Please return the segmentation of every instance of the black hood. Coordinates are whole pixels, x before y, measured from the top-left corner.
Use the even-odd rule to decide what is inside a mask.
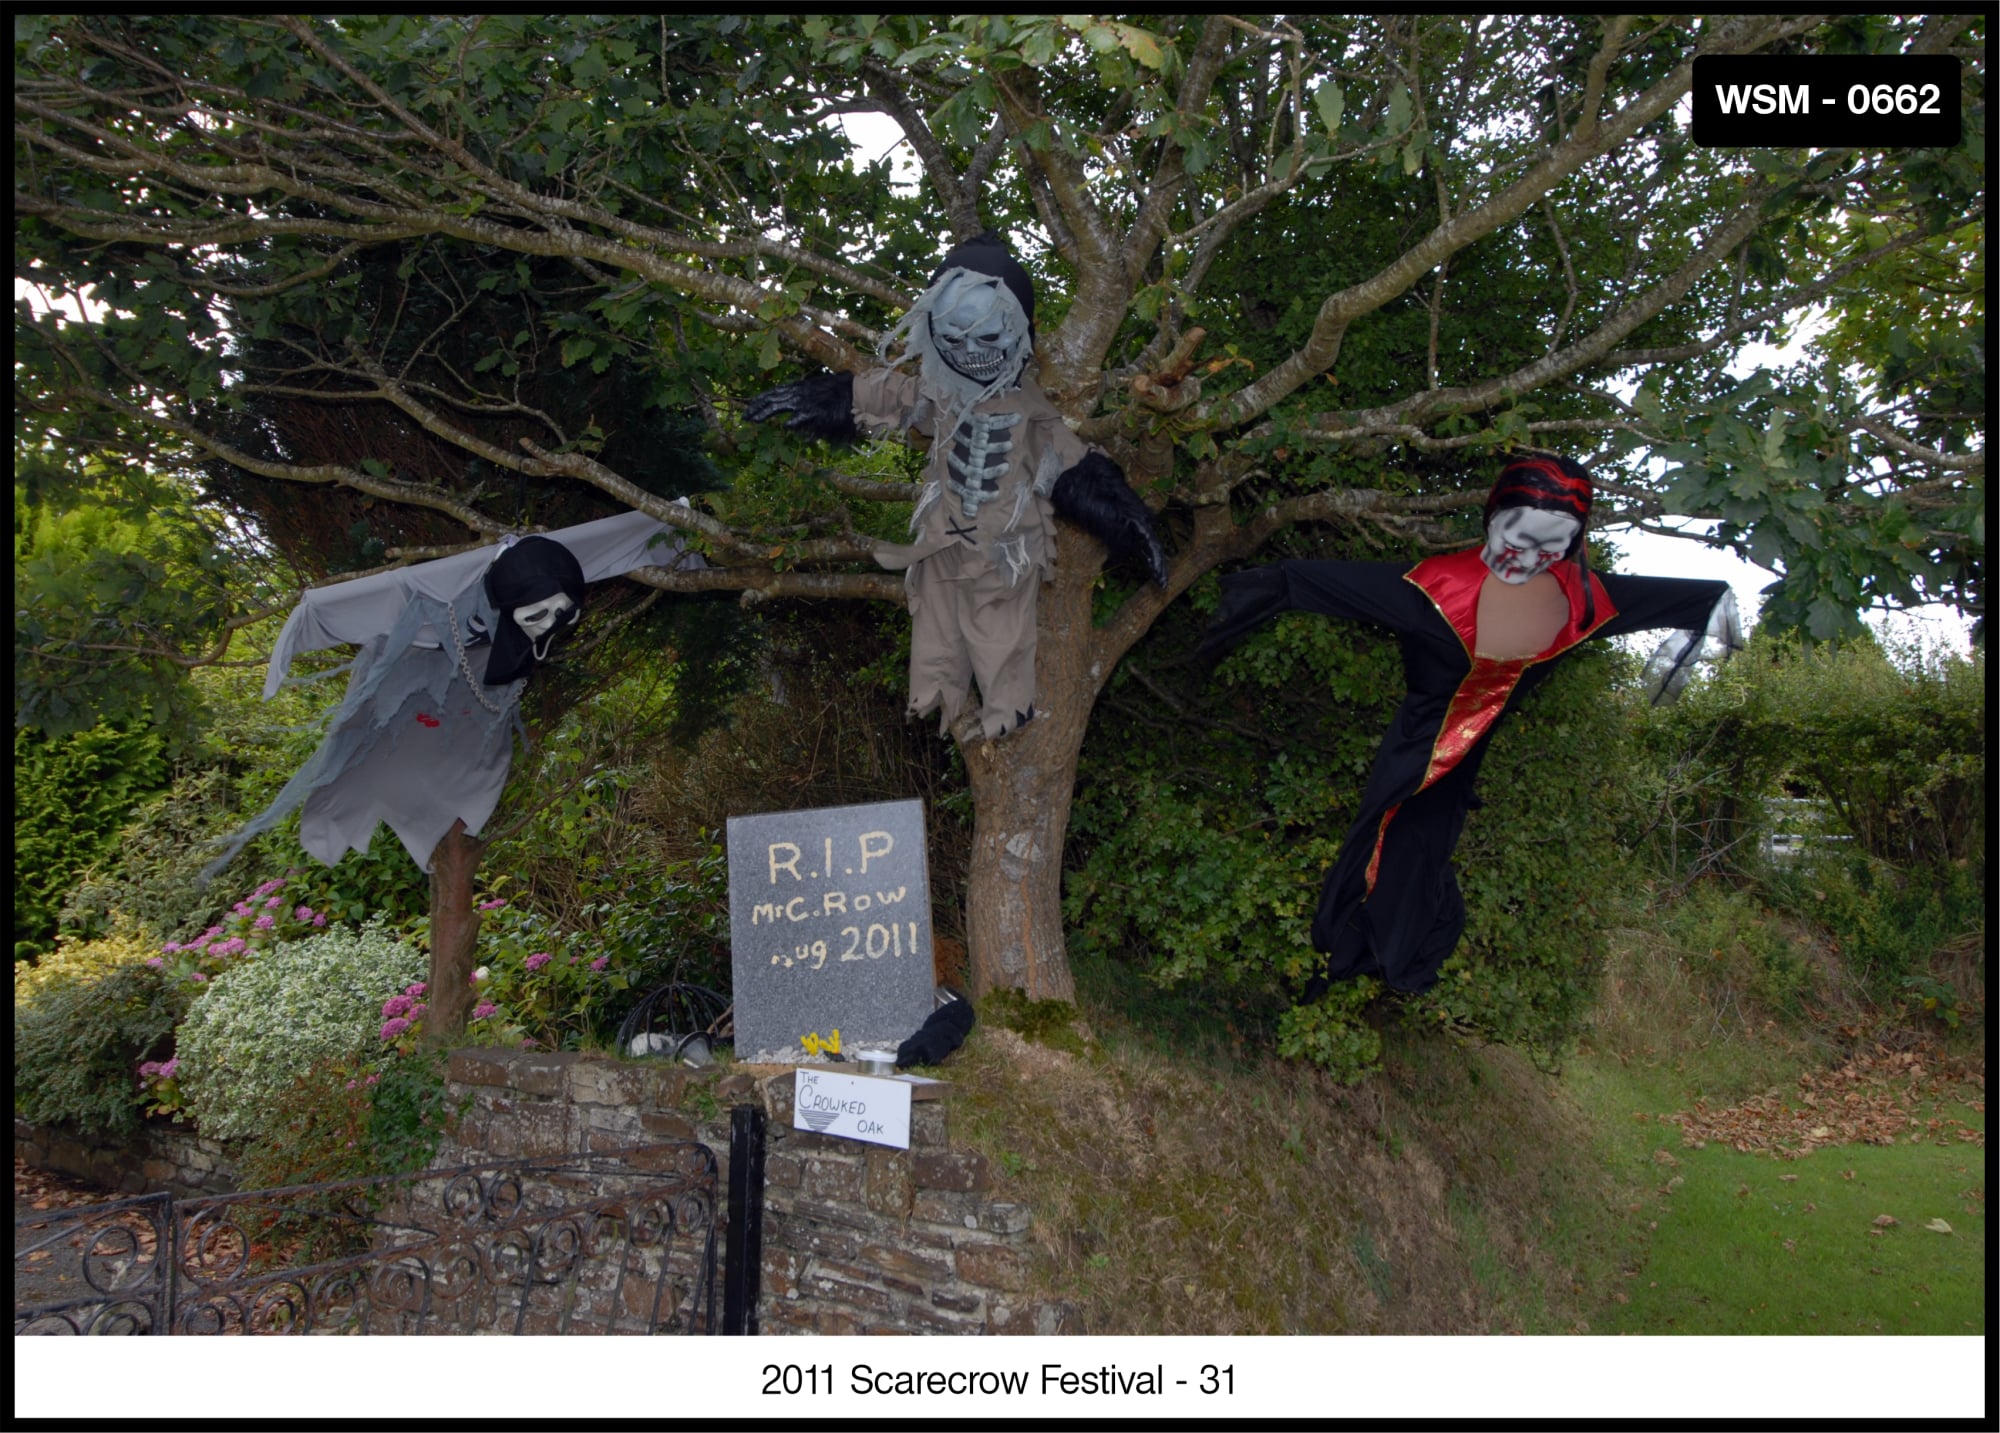
[[[513,610],[560,594],[568,596],[574,604],[562,617],[553,635],[560,635],[579,621],[586,583],[578,560],[563,543],[541,536],[527,536],[507,547],[488,568],[483,578],[485,592],[496,613],[491,653],[484,678],[485,685],[504,685],[528,675],[536,663],[531,640],[513,619]]]

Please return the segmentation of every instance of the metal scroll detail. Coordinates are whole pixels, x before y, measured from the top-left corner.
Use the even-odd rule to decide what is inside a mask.
[[[456,1167],[408,1175],[179,1200],[161,1195],[17,1219],[15,1333],[321,1334],[647,1334],[716,1332],[717,1166],[713,1152],[692,1143]],[[23,1287],[37,1289],[35,1304],[22,1303]],[[37,1278],[24,1285],[23,1268],[38,1266]]]

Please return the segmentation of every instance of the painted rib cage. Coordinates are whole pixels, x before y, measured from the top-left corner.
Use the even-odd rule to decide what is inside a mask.
[[[415,1174],[180,1200],[162,1194],[17,1219],[15,1331],[19,1334],[637,1334],[714,1332],[717,1160],[700,1144],[670,1144],[604,1154],[484,1163]],[[44,1291],[24,1305],[23,1286]]]

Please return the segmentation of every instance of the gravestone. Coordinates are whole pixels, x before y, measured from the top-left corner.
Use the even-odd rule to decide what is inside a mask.
[[[931,924],[922,801],[911,800],[733,817],[727,822],[736,1059],[754,1062],[800,1062],[824,1051],[836,1035],[842,1053],[868,1047],[893,1048],[916,1032],[935,1006]]]

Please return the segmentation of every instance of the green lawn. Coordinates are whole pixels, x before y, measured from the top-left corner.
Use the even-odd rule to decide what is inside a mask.
[[[1676,1163],[1655,1162],[1660,1186],[1680,1182],[1630,1215],[1640,1224],[1634,1275],[1621,1283],[1627,1302],[1615,1303],[1593,1321],[1599,1332],[1654,1334],[1983,1334],[1986,1330],[1984,1149],[1970,1143],[1826,1147],[1795,1161],[1737,1152],[1716,1144],[1689,1150],[1675,1139],[1662,1143]],[[1983,1131],[1984,1115],[1965,1105],[1932,1109]],[[1878,1230],[1874,1220],[1886,1213],[1898,1222]],[[1949,1234],[1925,1227],[1936,1219],[1950,1225]]]

